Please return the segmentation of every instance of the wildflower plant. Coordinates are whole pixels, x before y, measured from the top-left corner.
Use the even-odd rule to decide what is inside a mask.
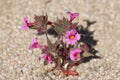
[[[77,31],[77,24],[79,23],[74,23],[73,20],[79,16],[79,13],[66,12],[68,13],[69,19],[63,17],[63,19],[57,19],[57,21],[53,22],[48,20],[48,16],[47,15],[43,15],[39,16],[35,15],[34,20],[36,21],[32,22],[29,22],[27,17],[24,18],[24,20],[23,25],[21,29],[24,30],[32,29],[36,30],[38,34],[39,34],[43,33],[46,37],[47,41],[47,45],[43,45],[38,42],[38,38],[37,37],[33,38],[33,39],[29,46],[29,49],[33,49],[38,48],[43,52],[41,52],[42,56],[41,58],[43,58],[45,64],[49,64],[54,63],[55,65],[55,67],[51,69],[51,71],[57,69],[62,71],[64,75],[77,75],[79,74],[75,71],[74,71],[70,69],[74,66],[76,66],[81,63],[86,57],[95,56],[95,54],[91,53],[91,49],[89,45],[81,40],[87,35],[82,36],[83,34]],[[56,37],[57,39],[53,44],[48,37],[49,34],[48,31],[49,28],[48,25],[56,32],[57,36]]]

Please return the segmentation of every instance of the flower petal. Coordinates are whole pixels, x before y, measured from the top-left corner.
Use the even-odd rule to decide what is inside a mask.
[[[39,48],[38,47],[38,38],[37,37],[33,39],[31,45],[30,43],[29,49]]]
[[[65,40],[67,44],[71,44],[71,42],[68,38],[66,39]]]
[[[73,35],[77,34],[76,33],[76,30],[74,29],[73,29],[69,32]]]
[[[70,51],[70,59],[74,61],[75,61],[78,60],[76,61],[80,60],[80,53],[82,52],[81,49],[77,48],[75,49]],[[76,54],[77,56],[78,57],[75,56]]]
[[[25,16],[23,24],[21,28],[23,30],[27,30],[29,28],[27,24],[28,24],[28,18],[26,17]]]
[[[53,62],[51,54],[46,54],[44,53],[42,58],[48,62],[48,63],[52,63]]]
[[[80,40],[80,34],[77,33],[75,37],[77,39],[75,40]]]
[[[78,40],[80,39],[80,33],[79,35],[75,29],[73,29],[71,30],[66,32],[65,36],[65,40],[67,44],[71,44],[74,45],[77,41]],[[74,37],[73,38],[73,36],[74,36]]]
[[[43,50],[43,49],[47,49],[49,47],[42,45],[38,44],[37,48],[39,48]]]
[[[73,40],[71,40],[71,44],[73,45],[78,41],[75,39]]]
[[[67,12],[67,13],[70,17],[70,22],[72,22],[78,15],[79,17],[79,13],[77,13]]]
[[[71,34],[70,31],[67,31],[65,36],[66,36],[68,39]]]

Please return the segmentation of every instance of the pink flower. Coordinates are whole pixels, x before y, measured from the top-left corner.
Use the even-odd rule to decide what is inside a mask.
[[[50,54],[43,54],[43,57],[42,58],[49,63],[50,63],[54,62],[52,60],[52,55]]]
[[[34,38],[32,41],[32,42],[29,47],[29,49],[39,48],[42,49],[47,49],[47,47],[43,45],[40,45],[38,42],[38,38]]]
[[[67,12],[67,13],[70,17],[70,22],[72,22],[78,15],[79,17],[79,13],[77,13]]]
[[[66,36],[65,34],[66,39],[65,40],[67,44],[70,44],[74,45],[80,38],[80,34],[77,33],[75,29],[73,29],[71,30],[66,32]]]
[[[81,59],[80,54],[82,51],[81,49],[77,48],[75,49],[70,51],[70,59],[74,61],[77,61]]]
[[[28,18],[26,17],[24,17],[24,20],[23,25],[21,29],[24,30],[28,30],[29,26],[28,28]]]

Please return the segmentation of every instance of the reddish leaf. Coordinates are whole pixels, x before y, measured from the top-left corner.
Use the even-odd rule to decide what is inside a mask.
[[[28,23],[28,25],[30,28],[36,24],[34,23]]]
[[[77,76],[79,74],[75,71],[69,70],[62,70],[62,71],[65,76],[72,75],[73,76]]]
[[[63,73],[66,77],[68,75],[68,71],[66,70],[62,70]]]
[[[54,23],[49,21],[48,20],[47,25],[51,25],[53,28],[54,24]]]
[[[79,74],[75,71],[69,70],[68,72],[68,76],[69,75],[75,76]]]

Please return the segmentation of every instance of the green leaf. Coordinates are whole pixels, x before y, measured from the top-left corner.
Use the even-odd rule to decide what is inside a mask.
[[[60,34],[69,29],[70,27],[71,29],[71,24],[68,19],[67,20],[64,16],[62,20],[61,19],[57,19],[57,21],[55,23],[55,31],[59,34]],[[65,27],[66,27],[66,28],[65,29]]]
[[[59,34],[61,34],[64,30],[62,25],[57,23],[55,23],[55,31]]]
[[[60,41],[58,40],[55,41],[55,43],[52,43],[50,39],[48,37],[47,35],[47,42],[49,49],[48,48],[49,53],[50,53],[54,56],[58,55],[56,54],[56,50],[59,43],[60,45]]]
[[[53,47],[53,45],[51,41],[49,39],[47,35],[47,43],[50,49],[54,48]]]
[[[71,24],[68,19],[67,19],[63,17],[63,26],[67,26],[69,30],[71,28]]]

